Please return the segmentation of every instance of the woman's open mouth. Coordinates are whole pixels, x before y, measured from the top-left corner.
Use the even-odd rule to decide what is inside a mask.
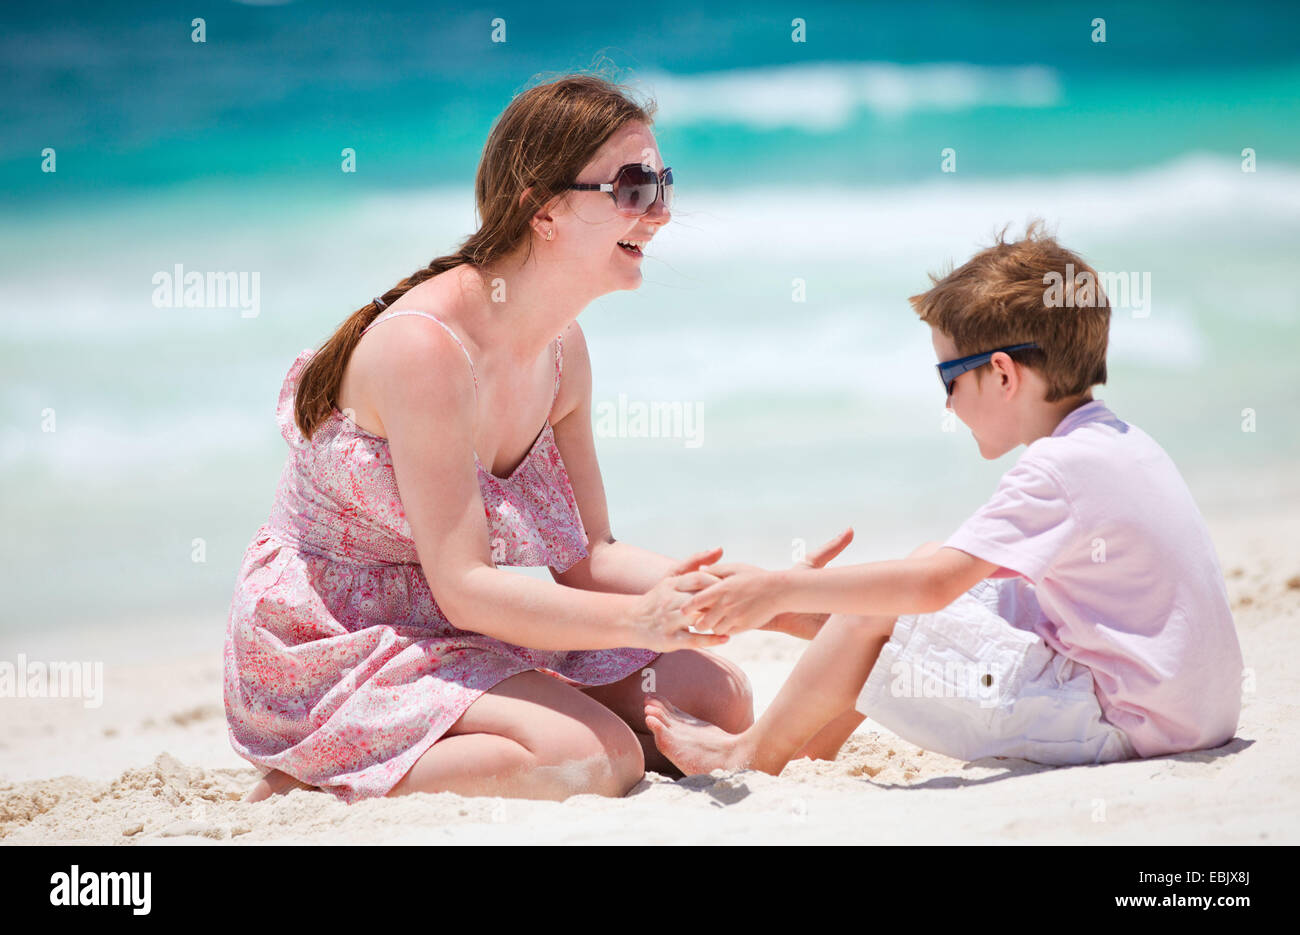
[[[642,241],[632,241],[619,241],[618,246],[625,252],[636,257],[643,257],[642,249],[646,242]]]

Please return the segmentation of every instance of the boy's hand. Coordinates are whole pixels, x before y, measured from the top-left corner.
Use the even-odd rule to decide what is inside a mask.
[[[828,618],[828,614],[802,613],[781,613],[777,605],[781,583],[779,574],[751,565],[740,563],[698,566],[701,571],[715,575],[724,581],[698,592],[683,608],[683,612],[691,614],[695,608],[700,608],[700,615],[692,625],[695,630],[708,630],[720,634],[730,634],[758,628],[787,633],[805,639],[812,639]],[[854,531],[850,526],[802,561],[795,563],[794,568],[821,568],[842,552],[853,539]],[[724,595],[728,595],[727,606],[733,608],[724,620],[715,612],[710,612]],[[719,590],[726,581],[743,575],[747,580],[732,584],[729,589]],[[744,600],[745,608],[730,602]],[[764,583],[755,582],[755,578],[762,578]],[[767,611],[768,617],[758,616]]]
[[[696,630],[710,632],[716,635],[729,635],[757,628],[780,612],[779,600],[783,587],[781,573],[767,571],[750,565],[731,564],[700,568],[701,572],[715,575],[723,580],[696,593],[681,609],[684,614],[697,615],[691,626]]]
[[[818,613],[782,613],[765,623],[760,629],[784,633],[809,641],[814,638],[828,618],[830,614]],[[854,537],[854,530],[851,526],[800,562],[796,563],[795,567],[822,568],[843,551]]]

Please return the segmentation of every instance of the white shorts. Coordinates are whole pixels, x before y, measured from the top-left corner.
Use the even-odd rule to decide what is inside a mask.
[[[967,761],[993,756],[1014,757],[1051,765],[1087,764],[1134,758],[1136,753],[1126,735],[1103,716],[1090,669],[1053,650],[1032,628],[1042,615],[1031,584],[1019,578],[985,579],[938,613],[900,616],[854,706],[877,723],[922,748]]]

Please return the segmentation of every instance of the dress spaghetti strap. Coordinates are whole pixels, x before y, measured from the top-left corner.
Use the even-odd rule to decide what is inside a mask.
[[[417,310],[401,310],[378,317],[363,330],[362,335],[381,322],[403,315],[419,315],[435,322],[447,332],[460,348],[465,355],[471,371],[471,375],[474,381],[475,395],[477,395],[477,377],[471,356],[463,343],[453,330],[438,318],[430,313]],[[557,376],[557,392],[558,390],[558,374]]]
[[[562,337],[557,334],[556,341],[556,372],[555,385],[552,402],[552,407],[558,396],[562,370]]]

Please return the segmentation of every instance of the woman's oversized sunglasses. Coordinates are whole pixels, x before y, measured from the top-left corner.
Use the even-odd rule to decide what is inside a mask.
[[[667,166],[659,173],[647,164],[628,164],[621,167],[612,181],[607,183],[575,183],[568,187],[572,190],[589,191],[602,191],[610,193],[619,214],[638,217],[648,212],[661,196],[666,209],[671,208],[673,199],[673,171]]]
[[[989,362],[994,354],[1000,352],[1009,353],[1022,350],[1035,349],[1039,346],[1035,343],[1024,343],[1016,345],[998,348],[992,350],[938,363],[936,366],[947,396],[951,396],[953,384],[957,377],[966,372],[977,368]]]

